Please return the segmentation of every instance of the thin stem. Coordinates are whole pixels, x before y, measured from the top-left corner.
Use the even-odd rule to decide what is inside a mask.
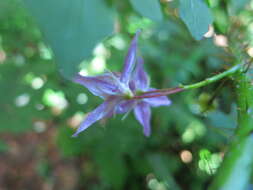
[[[166,96],[172,94],[173,94],[184,91],[185,90],[194,89],[202,87],[220,80],[226,77],[230,76],[238,71],[243,68],[243,64],[238,64],[225,71],[221,73],[208,78],[204,80],[193,84],[187,85],[181,85],[178,87],[173,88],[169,88],[154,90],[145,92],[138,96],[131,97],[133,98],[131,99],[135,99],[152,98],[162,96]]]
[[[225,71],[221,73],[208,78],[204,80],[193,84],[187,85],[183,85],[182,88],[186,89],[184,90],[199,88],[205,86],[209,84],[220,80],[224,78],[225,77],[230,76],[235,73],[241,69],[242,69],[243,64],[239,64],[237,65],[236,65]]]
[[[237,95],[237,99],[238,123],[236,131],[232,142],[229,150],[226,154],[224,161],[215,178],[209,190],[216,190],[247,189],[247,187],[250,182],[253,169],[253,148],[252,150],[253,142],[253,138],[252,134],[253,128],[253,118],[252,114],[253,106],[253,90],[252,86],[251,81],[244,72],[240,72],[235,75],[235,87]],[[241,174],[240,179],[239,180],[237,174]]]

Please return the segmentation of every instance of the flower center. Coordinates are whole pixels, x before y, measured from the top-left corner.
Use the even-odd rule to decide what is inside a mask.
[[[124,94],[123,96],[125,100],[126,98],[128,100],[133,98],[134,96],[134,95],[130,90],[125,93]]]

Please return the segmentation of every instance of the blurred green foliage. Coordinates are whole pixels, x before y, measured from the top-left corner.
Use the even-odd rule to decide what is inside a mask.
[[[38,2],[26,0],[30,8],[35,7],[33,14],[37,16],[40,25],[26,11],[19,0],[5,0],[0,2],[0,133],[4,135],[22,135],[31,131],[40,134],[54,128],[55,132],[53,137],[64,159],[78,158],[80,174],[76,189],[102,190],[117,189],[185,190],[189,189],[202,190],[207,188],[220,165],[236,126],[236,113],[234,89],[230,80],[219,82],[198,90],[184,92],[171,97],[173,106],[152,109],[152,134],[149,139],[143,136],[141,127],[131,114],[123,121],[120,116],[96,123],[77,138],[70,138],[87,113],[101,103],[100,99],[91,95],[85,88],[63,78],[58,72],[55,61],[68,72],[73,73],[66,63],[73,62],[76,67],[83,57],[80,69],[83,74],[94,75],[104,72],[105,70],[120,71],[130,40],[137,29],[143,28],[139,44],[145,63],[145,67],[151,78],[152,87],[166,88],[201,80],[230,66],[233,56],[226,43],[227,38],[233,43],[239,40],[246,41],[247,48],[237,48],[238,52],[252,49],[253,17],[253,3],[244,1],[208,1],[203,6],[209,5],[214,20],[213,27],[217,35],[200,41],[195,41],[178,15],[178,1],[161,1],[161,10],[157,4],[149,13],[134,1],[107,1],[109,8],[105,8],[104,1],[93,0],[90,5],[99,9],[93,12],[93,8],[86,7],[65,1],[61,3],[49,1]],[[37,168],[39,174],[46,178],[50,178],[52,172],[45,156]],[[234,173],[243,161],[249,163],[250,150],[248,154],[243,154],[242,161],[235,163]],[[55,24],[56,18],[51,15],[57,14],[60,19],[67,12],[69,17],[62,23]],[[9,151],[8,145],[0,141],[0,153]],[[243,147],[249,151],[253,140],[248,140]],[[113,11],[117,11],[117,22],[112,23]],[[246,176],[233,174],[233,179],[241,180]],[[165,18],[157,23],[147,18],[160,19],[162,13]],[[117,32],[109,37],[113,27],[115,23]],[[208,18],[203,27],[207,28],[212,20]],[[194,36],[202,37],[204,29]],[[86,44],[86,39],[93,39],[90,44]],[[238,31],[242,35],[230,36],[230,32],[236,35]],[[82,14],[87,14],[84,20],[80,18]],[[240,152],[230,153],[238,157]],[[232,181],[225,189],[231,189]],[[153,16],[149,15],[153,11],[157,11]],[[196,10],[195,14],[199,13],[204,10]],[[52,3],[46,9],[46,3]],[[97,22],[102,23],[97,29]],[[67,11],[62,12],[64,5]],[[57,3],[63,8],[56,7]],[[89,50],[93,55],[89,57]],[[247,27],[241,28],[244,23]],[[56,57],[65,57],[61,60]],[[47,40],[43,39],[44,33]],[[38,28],[42,25],[42,31]],[[99,41],[106,37],[105,41]]]
[[[111,34],[113,29],[113,10],[107,7],[104,1],[98,0],[88,1],[78,0],[74,3],[68,0],[61,0],[55,1],[47,0],[43,1],[31,0],[24,0],[25,4],[35,17],[35,19],[40,25],[44,35],[54,51],[56,59],[59,65],[60,72],[66,77],[70,79],[78,70],[78,66],[82,59],[89,56],[96,43],[97,43],[107,36]],[[95,9],[97,11],[90,11]]]

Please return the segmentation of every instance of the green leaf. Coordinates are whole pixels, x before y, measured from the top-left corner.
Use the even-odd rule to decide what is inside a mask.
[[[230,0],[229,5],[229,11],[230,15],[235,15],[240,11],[246,6],[246,4],[250,2],[249,0]]]
[[[222,166],[219,170],[217,177],[213,184],[209,189],[212,190],[227,190],[236,189],[241,190],[245,189],[248,185],[253,167],[252,168],[253,160],[253,148],[252,150],[253,142],[253,138],[251,135],[246,138],[242,140],[239,142],[235,142],[231,149],[231,151],[226,155],[225,160]]]
[[[171,174],[171,171],[174,169],[171,167],[175,167],[176,164],[177,166],[177,162],[171,163],[172,159],[168,160],[164,155],[160,154],[151,154],[148,156],[148,160],[150,164],[150,165],[158,179],[163,181],[165,185],[169,187],[173,187],[174,190],[178,190],[182,189],[180,188]]]
[[[8,150],[9,148],[8,143],[7,145],[4,141],[0,140],[0,153],[3,152],[9,151]]]
[[[83,59],[91,56],[94,46],[104,38],[112,33],[113,29],[113,11],[106,6],[105,1],[101,0],[77,0],[73,1],[65,0],[23,0],[32,14],[33,14],[53,51],[61,73],[67,78],[71,78],[77,70],[80,63]]]
[[[162,14],[160,5],[158,0],[130,0],[131,3],[134,9],[143,16],[148,18],[154,21],[159,21],[163,19],[163,15]]]
[[[212,15],[209,9],[205,3],[201,0],[180,0],[180,5],[179,9],[181,18],[187,26],[189,30],[192,35],[196,40],[200,40],[203,36],[208,30],[208,27],[213,21]]]
[[[213,127],[215,127],[223,129],[232,130],[232,131],[236,129],[237,123],[237,114],[236,105],[233,104],[231,110],[232,111],[228,114],[226,114],[218,110],[214,112],[212,112],[207,115],[207,119]]]
[[[107,149],[103,147],[104,150],[97,151],[96,154],[95,158],[98,165],[100,169],[99,171],[103,181],[109,182],[109,184],[113,186],[113,189],[122,189],[123,186],[127,176],[127,171],[126,166],[123,159],[120,155],[120,154],[116,152],[109,149]]]
[[[229,17],[227,13],[227,10],[223,8],[215,8],[214,10],[213,8],[214,21],[216,29],[216,31],[219,33],[223,33],[224,35],[227,31],[229,27]]]

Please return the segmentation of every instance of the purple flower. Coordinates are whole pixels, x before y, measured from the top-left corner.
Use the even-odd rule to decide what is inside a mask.
[[[107,73],[97,76],[93,77],[89,76],[82,76],[78,74],[74,79],[74,81],[88,88],[91,93],[104,99],[104,102],[91,112],[87,116],[73,136],[76,137],[79,133],[83,131],[97,121],[103,118],[111,117],[115,114],[121,114],[131,112],[129,111],[134,110],[134,114],[136,118],[143,127],[143,131],[146,136],[150,136],[151,132],[150,119],[151,121],[151,111],[150,107],[168,106],[172,103],[167,97],[160,93],[155,91],[156,89],[149,87],[149,79],[147,74],[144,70],[144,66],[143,59],[137,55],[137,40],[139,33],[138,31],[137,33],[132,41],[125,60],[124,67],[122,73]],[[151,91],[151,97],[145,98],[134,98],[137,97],[141,97],[142,94]],[[152,90],[154,95],[152,98]]]

